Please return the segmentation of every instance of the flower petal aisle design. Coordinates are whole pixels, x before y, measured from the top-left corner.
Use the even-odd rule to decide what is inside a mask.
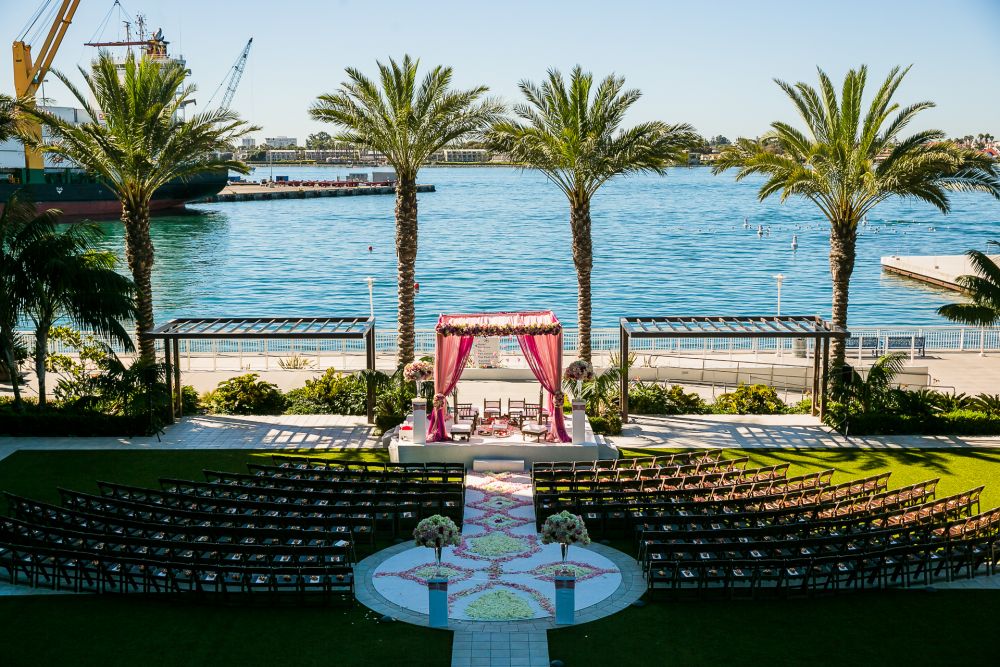
[[[554,614],[554,574],[562,567],[559,544],[542,545],[536,530],[530,476],[523,473],[468,473],[467,477],[462,545],[444,549],[441,573],[449,578],[449,617],[456,620],[507,621],[549,617]],[[389,558],[376,569],[373,582],[377,591],[388,600],[417,612],[428,613],[426,578],[436,572],[432,550],[414,547]],[[572,547],[566,565],[577,575],[576,609],[580,610],[597,603],[611,595],[621,584],[621,573],[609,559],[585,548]]]

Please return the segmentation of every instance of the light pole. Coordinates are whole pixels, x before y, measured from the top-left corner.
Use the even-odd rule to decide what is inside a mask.
[[[781,296],[782,284],[785,277],[780,272],[774,276],[777,286],[777,303],[776,314],[779,318],[781,314]],[[780,359],[783,355],[783,339],[778,338],[778,356]]]
[[[368,276],[366,280],[368,286],[370,307],[370,315],[373,319],[374,317],[373,288],[374,283],[375,281],[374,277]]]

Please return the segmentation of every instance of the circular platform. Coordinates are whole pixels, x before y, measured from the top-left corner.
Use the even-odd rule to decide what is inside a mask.
[[[554,620],[554,573],[562,567],[559,545],[542,545],[536,532],[530,484],[526,474],[468,474],[462,545],[445,549],[441,573],[449,578],[449,618],[453,624],[490,622],[526,622],[550,626]],[[359,600],[373,609],[405,621],[426,625],[428,606],[426,579],[437,572],[432,550],[406,543],[381,551],[358,565],[356,579]],[[577,576],[575,605],[578,623],[593,620],[618,611],[640,597],[646,588],[636,562],[621,552],[602,545],[592,544],[587,547],[571,546],[566,564]]]

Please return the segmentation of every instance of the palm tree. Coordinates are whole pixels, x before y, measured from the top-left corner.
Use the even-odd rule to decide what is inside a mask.
[[[25,307],[25,311],[35,325],[35,365],[39,406],[44,407],[46,400],[46,363],[49,331],[58,319],[66,319],[79,329],[87,329],[99,336],[117,342],[130,352],[134,349],[132,340],[123,322],[135,318],[135,306],[132,281],[115,270],[117,259],[113,252],[92,250],[92,246],[101,233],[95,225],[79,223],[57,233],[52,224],[57,218],[48,215],[44,220],[51,227],[43,240],[46,251],[35,271],[35,275]]]
[[[975,275],[962,275],[957,278],[956,283],[962,287],[970,299],[964,303],[948,304],[939,308],[937,312],[946,319],[968,325],[984,327],[1000,324],[1000,267],[986,253],[976,250],[969,250],[966,254],[976,273]],[[1000,248],[1000,241],[988,241],[988,246]]]
[[[827,75],[819,69],[819,91],[807,84],[775,81],[793,102],[806,126],[805,133],[785,122],[772,122],[770,131],[758,140],[742,139],[726,149],[712,168],[716,174],[736,166],[738,181],[757,173],[768,177],[758,192],[761,201],[780,191],[782,203],[791,196],[801,196],[815,203],[831,226],[829,262],[832,276],[832,322],[839,327],[847,327],[849,282],[854,267],[858,222],[876,206],[891,197],[913,198],[930,203],[946,214],[950,207],[948,191],[984,191],[1000,199],[1000,175],[997,164],[983,154],[946,141],[940,130],[925,130],[903,137],[901,133],[919,112],[934,106],[932,102],[920,102],[902,108],[891,99],[909,69],[893,68],[862,115],[862,105],[868,69],[864,66],[845,75],[840,98]],[[844,339],[834,339],[833,356],[835,367],[844,365]],[[773,144],[779,151],[767,150]]]
[[[50,142],[41,145],[42,150],[61,156],[95,174],[116,194],[122,205],[121,219],[125,227],[126,257],[136,288],[137,311],[135,324],[140,356],[148,362],[155,358],[154,342],[142,336],[154,323],[151,277],[155,251],[150,236],[150,202],[156,190],[170,181],[218,170],[232,170],[246,174],[249,168],[241,162],[221,157],[219,152],[227,149],[239,137],[258,129],[243,122],[235,112],[220,109],[194,114],[183,120],[180,112],[196,90],[184,83],[186,69],[177,61],[159,62],[145,56],[137,60],[131,54],[122,64],[103,51],[88,72],[79,68],[89,90],[84,94],[61,72],[53,72],[68,88],[92,120],[76,125],[32,105],[22,105],[21,112],[34,118],[49,130]]]
[[[518,84],[527,102],[514,107],[518,120],[503,120],[494,124],[487,136],[491,148],[507,153],[514,163],[539,170],[565,194],[569,202],[573,257],[578,283],[579,357],[589,361],[591,357],[591,274],[593,266],[593,247],[591,235],[591,199],[600,187],[615,176],[646,172],[663,174],[667,167],[682,160],[687,149],[698,144],[699,139],[690,125],[645,122],[628,129],[620,129],[625,114],[641,95],[639,90],[622,90],[625,79],[613,75],[605,77],[594,91],[592,74],[576,65],[567,84],[559,70],[549,70],[547,79],[540,86],[525,80]]]
[[[15,100],[8,96],[0,94],[0,142],[6,141],[17,135],[17,110],[18,106]]]
[[[335,93],[321,95],[310,110],[312,118],[334,124],[340,128],[335,140],[383,153],[397,175],[395,215],[398,286],[398,363],[402,365],[414,360],[414,280],[418,241],[416,181],[419,168],[436,151],[450,143],[480,132],[504,113],[501,103],[484,96],[488,89],[484,86],[463,90],[451,90],[452,68],[439,66],[432,68],[418,85],[417,74],[419,62],[406,55],[400,63],[390,58],[388,65],[378,62],[379,78],[377,83],[354,68],[346,69],[347,79]]]

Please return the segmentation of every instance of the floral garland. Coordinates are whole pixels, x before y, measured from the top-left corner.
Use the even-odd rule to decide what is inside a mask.
[[[473,336],[478,337],[501,336],[540,335],[558,335],[562,330],[561,323],[556,323],[512,325],[508,324],[439,324],[436,328],[437,333],[443,336]]]
[[[471,588],[460,591],[450,595],[448,600],[452,604],[459,599],[496,587],[504,587],[521,591],[530,595],[548,615],[554,615],[555,612],[553,604],[539,591],[529,586],[515,582],[499,581],[487,581]]]
[[[595,377],[594,369],[591,363],[582,359],[578,359],[570,364],[565,370],[564,375],[564,379],[571,381],[580,382],[593,380]]]
[[[396,577],[422,585],[426,585],[428,579],[441,576],[448,579],[450,584],[456,583],[470,579],[476,571],[453,563],[445,563],[439,567],[434,563],[426,563],[414,567],[402,572],[376,572],[374,577]]]
[[[423,361],[415,361],[406,365],[403,370],[404,380],[411,382],[423,382],[433,378],[433,367],[430,363]]]
[[[435,393],[433,400],[433,409],[443,409],[446,405],[446,396],[441,393]]]
[[[419,522],[413,532],[414,539],[417,546],[433,548],[439,548],[447,546],[458,546],[462,543],[461,534],[457,526],[450,518],[439,515],[434,515],[424,519]]]
[[[591,542],[585,523],[581,517],[564,510],[557,514],[550,515],[543,524],[541,532],[541,540],[543,544],[559,543],[568,545],[573,544],[587,545]]]

